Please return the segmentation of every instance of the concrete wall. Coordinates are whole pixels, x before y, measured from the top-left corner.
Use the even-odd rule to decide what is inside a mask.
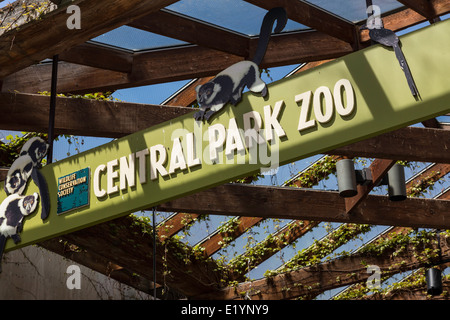
[[[34,299],[47,300],[51,300],[56,299],[60,300],[77,299],[89,300],[122,299],[152,299],[152,297],[135,289],[120,283],[104,275],[85,267],[54,253],[37,246],[29,246],[22,249],[15,250],[4,255],[2,263],[3,270],[0,274],[0,299],[30,300]],[[69,289],[66,283],[68,279],[71,284],[76,283],[73,280],[74,273],[66,268],[72,265],[79,266],[81,273],[79,279],[80,289]]]

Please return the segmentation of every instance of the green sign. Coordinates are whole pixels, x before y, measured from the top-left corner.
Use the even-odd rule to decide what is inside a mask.
[[[65,213],[74,209],[86,206],[89,204],[90,171],[88,167],[75,172],[69,174],[62,177],[58,178],[57,208],[57,214]]]
[[[349,55],[300,74],[269,84],[267,98],[248,92],[237,106],[228,105],[209,123],[195,121],[192,113],[136,133],[94,149],[44,167],[41,171],[48,184],[52,207],[48,218],[42,222],[38,210],[25,219],[21,242],[16,245],[8,239],[7,250],[23,246],[112,219],[208,188],[257,172],[263,167],[273,172],[281,165],[409,125],[450,112],[450,41],[445,41],[450,33],[450,19],[401,37],[403,50],[420,94],[420,99],[415,99],[411,94],[404,75],[392,50],[378,45]],[[86,203],[72,203],[66,207],[60,188],[63,179],[86,169],[90,167],[90,174],[84,175],[87,183],[77,185],[86,188],[79,192],[90,200]],[[39,191],[31,181],[25,194]],[[58,215],[58,198],[61,206],[71,210]],[[210,200],[213,209],[215,199]]]

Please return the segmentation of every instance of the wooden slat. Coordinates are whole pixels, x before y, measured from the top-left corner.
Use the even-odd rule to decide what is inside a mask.
[[[349,213],[366,198],[369,193],[382,179],[387,173],[391,167],[395,164],[396,160],[375,159],[368,168],[371,172],[373,181],[371,183],[362,185],[358,184],[357,187],[357,193],[354,197],[346,198],[345,199],[346,212]]]
[[[428,0],[398,0],[398,3],[399,2],[410,8],[430,20],[436,17],[437,16],[432,3]]]
[[[60,134],[71,134],[87,136],[110,137],[120,137],[140,130],[180,116],[193,111],[189,108],[179,108],[119,102],[57,97],[57,104],[55,124],[55,133]],[[4,115],[0,119],[0,128],[7,130],[15,130],[31,132],[48,132],[48,123],[49,101],[50,97],[38,95],[15,94],[3,93],[0,97],[0,109]]]
[[[408,182],[406,186],[408,196],[409,195],[415,192],[414,188],[424,183],[429,186],[430,181],[434,182],[440,179],[444,176],[450,172],[450,164],[433,164],[419,175],[419,176]],[[441,196],[441,199],[444,199],[445,194]]]
[[[101,254],[104,258],[141,276],[153,282],[153,237],[151,232],[143,232],[144,228],[132,217],[129,216],[101,224],[65,235],[63,239],[84,249]],[[205,261],[185,256],[190,251],[183,249],[181,242],[178,246],[169,244],[164,245],[158,242],[156,249],[156,282],[165,283],[169,287],[186,296],[190,296],[202,293],[213,292],[220,288],[219,280],[222,275],[226,278],[226,270],[222,270],[220,277],[217,271],[218,265],[212,260]]]
[[[58,91],[62,93],[68,92],[72,93],[106,91],[152,84],[214,76],[219,72],[233,64],[244,59],[243,57],[208,48],[192,45],[139,53],[134,56],[133,66],[131,75],[126,73],[100,69],[86,66],[61,63],[58,69]],[[264,68],[340,57],[353,51],[350,45],[327,35],[313,31],[308,32],[299,32],[280,35],[272,38],[266,53],[266,57],[261,66]],[[42,64],[30,67],[5,78],[2,90],[6,92],[16,90],[21,92],[36,93],[40,91],[50,91],[51,71],[51,64]]]
[[[195,88],[200,85],[204,84],[210,81],[213,77],[208,77],[204,78],[201,78],[197,79],[181,92],[164,103],[164,105],[171,106],[177,106],[188,107],[197,101],[197,98]]]
[[[256,225],[263,220],[263,218],[257,217],[240,217],[236,222],[236,227],[232,231],[226,232],[220,232],[219,230],[215,232],[209,237],[203,241],[197,244],[200,247],[205,248],[203,252],[206,258],[212,255],[244,233],[247,230]],[[230,239],[232,240],[225,240]]]
[[[195,20],[191,18],[164,10],[160,10],[133,21],[128,24],[129,26],[147,31],[194,44],[244,57],[248,57],[248,38],[242,35],[202,22]]]
[[[157,210],[166,211],[204,213],[219,215],[229,215],[286,219],[322,221],[397,226],[446,229],[450,228],[450,201],[441,200],[411,198],[398,202],[391,201],[385,196],[377,196],[371,195],[367,197],[363,205],[356,208],[351,215],[346,213],[344,201],[337,192],[316,191],[287,188],[240,185],[233,184],[220,186],[185,197],[168,202],[159,206]]]
[[[134,19],[147,15],[175,2],[175,0],[156,0],[152,1],[130,0],[74,0],[70,4],[79,6],[81,13],[81,29],[68,29],[66,23],[69,16],[66,11],[66,6],[62,6],[37,20],[3,34],[0,38],[0,78],[4,77],[61,52],[129,22]]]
[[[279,0],[245,0],[245,1],[268,10],[274,7],[284,7],[287,12],[288,18],[319,31],[326,33],[348,43],[355,43],[355,29],[353,24],[308,3],[301,1]]]
[[[399,31],[426,21],[429,20],[428,19],[415,11],[411,9],[404,9],[406,10],[399,11],[384,17],[383,18],[383,23],[385,28],[395,31]],[[446,0],[434,0],[431,2],[437,17],[446,14],[450,12],[450,3]],[[369,35],[367,30],[360,32],[360,42],[370,41]]]
[[[57,97],[58,108],[56,113],[55,128],[57,134],[65,133],[78,135],[117,138],[145,129],[159,123],[170,120],[194,111],[190,108],[159,106],[119,102]],[[450,163],[449,143],[450,139],[450,130],[445,130],[411,127],[407,127],[327,152],[328,154],[350,157],[360,156],[370,158],[396,159],[442,163]],[[48,121],[49,97],[38,95],[7,93],[0,93],[0,128],[6,130],[16,130],[30,132],[48,132]],[[117,125],[111,126],[111,122]]]
[[[265,67],[275,66],[286,64],[320,60],[339,57],[350,52],[348,47],[342,47],[341,42],[337,42],[331,37],[317,35],[313,37],[308,32],[306,35],[290,34],[274,36],[269,45],[272,49],[267,51]],[[117,89],[137,86],[136,79],[132,79],[125,73],[116,72],[76,65],[60,65],[60,76],[58,80],[58,86],[61,92],[88,92]],[[17,91],[35,93],[39,91],[50,91],[51,65],[39,65],[28,68],[9,77],[5,78],[2,91]],[[427,20],[422,16],[409,8],[382,18],[386,27],[394,31],[398,31]],[[185,57],[190,55],[187,49],[179,56],[183,61],[167,58],[175,63],[184,64],[189,70],[182,79],[189,79],[206,76],[214,76],[220,69],[228,66],[226,62],[215,68],[206,70],[202,65],[193,66]],[[170,77],[170,68],[164,72],[159,72],[159,76],[153,79],[147,74],[147,83],[139,83],[143,85],[167,81]],[[437,14],[441,15],[449,11],[447,0],[437,0],[433,2]],[[210,60],[218,60],[225,59],[223,55],[211,51],[203,56]],[[361,43],[370,40],[367,31],[362,31],[360,38]],[[284,43],[284,47],[273,48],[276,40],[279,44]],[[168,55],[175,51],[165,51]],[[319,44],[318,50],[313,49]],[[292,37],[290,40],[282,37]],[[294,44],[295,48],[289,49]],[[231,65],[234,61],[228,61]]]
[[[292,299],[298,297],[303,297],[307,299],[315,296],[321,292],[367,280],[371,275],[367,270],[367,265],[374,265],[378,266],[384,275],[393,274],[408,270],[413,270],[422,267],[426,267],[429,262],[428,259],[418,259],[422,257],[415,243],[410,243],[405,245],[405,250],[395,255],[391,255],[395,250],[390,249],[386,250],[385,254],[379,255],[371,253],[358,253],[313,266],[302,268],[298,270],[279,274],[275,276],[242,283],[234,287],[229,287],[213,294],[201,295],[192,298],[199,299],[218,299],[222,300],[239,299],[243,299],[247,296],[254,300],[267,300]],[[449,243],[444,242],[441,249],[443,259],[450,258]],[[436,248],[436,244],[429,247]]]
[[[421,179],[426,179],[430,174],[434,174],[434,169],[441,169],[439,175],[442,176],[446,175],[450,170],[450,166],[443,166],[436,164],[430,168],[423,172],[415,179],[407,183],[407,194],[410,195],[411,193],[411,187]],[[376,241],[380,239],[390,239],[397,234],[407,234],[413,229],[408,227],[392,227],[388,232],[384,232],[380,234],[371,241]],[[346,292],[350,290],[355,291],[359,291],[364,284],[359,283],[345,289]],[[450,196],[450,191],[439,196],[437,199],[449,200]],[[319,294],[326,290],[321,291],[317,293]],[[368,245],[363,245],[362,248],[363,248]]]
[[[102,46],[98,44],[90,43],[85,43],[74,47],[59,54],[59,60],[103,69],[120,72],[128,73],[132,71],[132,63],[133,57],[132,53],[127,52],[120,50]]]
[[[76,246],[70,244],[59,238],[53,238],[39,243],[39,245],[47,250],[58,254],[77,263],[81,264],[91,269],[132,287],[148,294],[153,294],[153,282],[150,281],[139,275],[133,273],[111,262],[107,259],[95,252],[91,252],[86,250],[82,250]]]
[[[177,213],[175,216],[171,217],[158,226],[158,235],[159,239],[164,240],[167,238],[172,236],[180,231],[195,220],[195,219],[201,215],[195,214]]]
[[[301,237],[318,225],[321,222],[311,221],[306,221],[294,220],[278,231],[257,244],[255,246],[252,250],[244,252],[243,254],[231,260],[228,264],[232,266],[231,270],[232,274],[230,276],[234,279],[242,279],[245,273],[254,268],[271,257],[278,252],[295,241],[297,239]],[[236,261],[248,261],[248,265],[237,264],[233,263]],[[252,252],[258,252],[255,254]]]
[[[449,135],[448,130],[433,129],[425,128],[408,127],[402,129],[383,134],[373,138],[358,142],[333,150],[326,152],[329,154],[338,155],[352,158],[357,156],[371,158],[375,157],[385,159],[400,159],[410,161],[417,161],[441,163],[449,163],[450,152]],[[430,144],[430,148],[425,147]]]

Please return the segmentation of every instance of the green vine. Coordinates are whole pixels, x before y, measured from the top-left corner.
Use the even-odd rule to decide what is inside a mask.
[[[14,136],[10,135],[6,137],[7,143],[0,142],[0,166],[6,167],[10,167],[14,161],[19,155],[21,149],[26,142],[30,139],[34,137],[40,137],[46,140],[47,138],[47,134],[35,133],[29,133],[23,132],[21,136],[16,135]],[[44,158],[43,164],[45,164],[45,160]]]
[[[317,240],[310,246],[300,251],[289,261],[277,270],[268,271],[265,273],[265,277],[272,277],[277,274],[291,271],[318,263],[322,262],[322,259],[329,255],[338,248],[357,236],[367,232],[371,229],[371,225],[360,224],[343,224],[333,232],[329,234],[321,240]]]
[[[0,35],[14,29],[19,27],[34,20],[39,20],[45,14],[55,9],[57,7],[50,1],[41,1],[25,0],[23,1],[17,1],[8,4],[4,7],[0,9]]]
[[[310,188],[318,184],[320,181],[329,179],[329,175],[336,173],[336,157],[330,156],[325,156],[310,167],[306,170],[302,172],[297,178],[291,181],[286,181],[285,185],[289,187],[295,187]]]

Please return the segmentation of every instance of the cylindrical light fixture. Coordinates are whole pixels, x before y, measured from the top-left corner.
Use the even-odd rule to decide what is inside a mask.
[[[401,201],[407,199],[406,193],[405,174],[403,166],[399,164],[395,164],[388,172],[388,181],[389,199],[393,201]]]
[[[437,295],[441,294],[443,290],[442,285],[442,281],[441,270],[440,270],[436,268],[431,268],[426,271],[426,273],[427,293],[431,295]]]
[[[336,171],[338,183],[339,193],[341,197],[354,197],[357,193],[357,187],[356,176],[355,172],[354,163],[352,159],[343,159],[336,162]]]

